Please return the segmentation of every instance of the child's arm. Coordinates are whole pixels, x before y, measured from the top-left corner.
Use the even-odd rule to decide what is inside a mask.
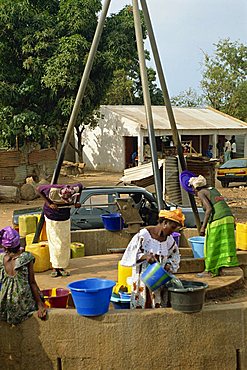
[[[35,280],[33,268],[33,263],[32,261],[28,264],[29,274],[29,282],[32,292],[34,298],[38,306],[38,317],[42,319],[45,319],[47,314],[47,311],[45,306],[41,299],[40,295],[40,291],[37,284]]]

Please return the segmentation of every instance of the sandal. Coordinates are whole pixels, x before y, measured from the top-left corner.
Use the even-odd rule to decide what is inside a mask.
[[[65,277],[70,276],[70,272],[65,270],[59,270],[60,276]]]
[[[57,277],[61,276],[60,272],[58,271],[52,271],[50,275],[50,276],[54,278]]]

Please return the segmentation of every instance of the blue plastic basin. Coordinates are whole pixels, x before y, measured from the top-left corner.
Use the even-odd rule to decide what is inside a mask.
[[[114,281],[95,278],[91,278],[89,279],[81,280],[70,283],[67,287],[70,289],[73,300],[78,314],[85,316],[97,316],[105,314],[108,311],[113,287],[117,284]]]
[[[204,245],[205,237],[203,236],[196,236],[188,239],[191,244],[192,249],[194,257],[195,258],[203,258],[204,256]]]
[[[101,215],[101,216],[105,229],[111,231],[119,231],[123,229],[123,224],[124,226],[123,220],[120,214],[118,213],[113,213],[109,214]]]

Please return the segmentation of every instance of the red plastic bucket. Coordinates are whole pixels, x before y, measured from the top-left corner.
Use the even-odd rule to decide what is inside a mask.
[[[43,290],[41,291],[44,296],[45,301],[48,301],[50,308],[66,308],[68,303],[68,300],[70,292],[68,289],[60,288],[55,289],[56,292],[56,296],[51,295],[54,291],[54,289],[49,289]]]

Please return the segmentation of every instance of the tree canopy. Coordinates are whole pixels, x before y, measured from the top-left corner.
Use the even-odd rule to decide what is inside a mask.
[[[232,42],[228,39],[222,39],[215,46],[215,51],[213,57],[204,52],[204,64],[203,77],[201,84],[206,99],[211,106],[223,112],[242,120],[247,121],[247,108],[246,104],[247,94],[247,83],[246,79],[247,61],[247,46],[237,41]]]
[[[2,143],[14,147],[17,136],[21,144],[28,138],[43,145],[53,145],[57,140],[62,138],[67,125],[95,31],[101,6],[101,0],[2,0],[0,7],[0,122]],[[132,7],[126,6],[117,14],[110,15],[107,19],[94,62],[76,126],[79,144],[84,125],[95,124],[95,111],[104,98],[111,83],[112,92],[117,86],[119,91],[119,79],[123,81],[123,98],[120,103],[128,103],[142,97],[138,93],[138,58],[136,45]],[[156,93],[155,76],[150,70],[150,83]],[[112,93],[111,104],[117,103]],[[143,25],[143,33],[146,38],[146,32]]]

